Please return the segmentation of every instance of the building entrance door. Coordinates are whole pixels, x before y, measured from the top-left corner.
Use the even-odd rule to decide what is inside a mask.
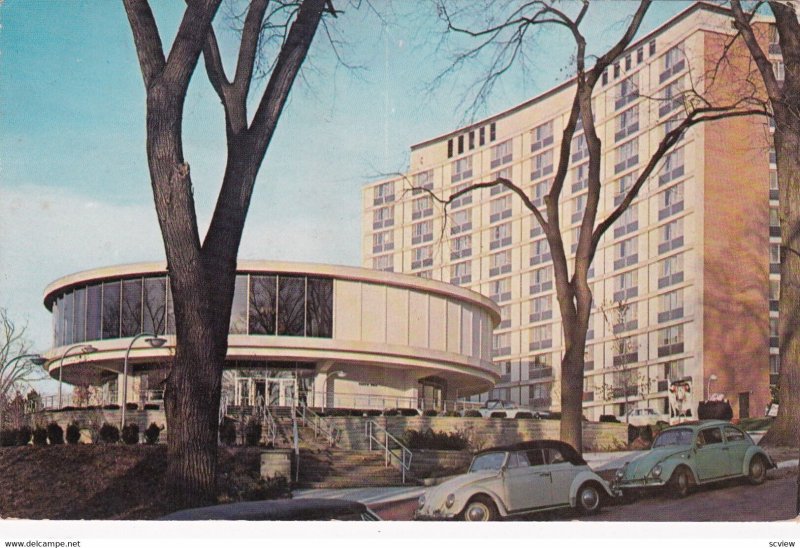
[[[742,419],[749,418],[749,392],[743,392],[739,394],[739,418]]]

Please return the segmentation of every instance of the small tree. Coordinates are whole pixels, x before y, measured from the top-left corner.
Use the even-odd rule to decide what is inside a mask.
[[[20,393],[25,391],[32,381],[40,380],[46,377],[44,370],[38,365],[29,359],[17,359],[21,356],[30,354],[30,345],[25,335],[26,326],[20,326],[13,321],[5,308],[0,308],[0,430],[7,423],[6,414],[13,402],[15,411],[25,413],[25,407],[18,408]]]

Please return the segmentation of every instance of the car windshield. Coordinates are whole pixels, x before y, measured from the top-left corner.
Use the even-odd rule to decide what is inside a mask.
[[[489,470],[499,471],[505,460],[506,454],[505,452],[495,452],[491,453],[488,453],[477,456],[473,461],[471,466],[469,472],[475,472]]]
[[[654,448],[668,446],[676,446],[691,445],[692,441],[693,431],[688,428],[678,428],[674,429],[666,430],[658,435],[651,448]]]

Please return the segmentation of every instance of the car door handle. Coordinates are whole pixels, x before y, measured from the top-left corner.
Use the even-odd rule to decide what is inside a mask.
[[[538,475],[541,477],[551,476],[552,474],[550,472],[546,472],[544,473],[539,473]]]

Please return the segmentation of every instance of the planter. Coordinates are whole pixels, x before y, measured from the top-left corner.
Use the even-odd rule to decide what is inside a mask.
[[[261,478],[267,480],[273,479],[282,476],[287,482],[291,481],[292,449],[273,449],[261,451],[260,474]]]

